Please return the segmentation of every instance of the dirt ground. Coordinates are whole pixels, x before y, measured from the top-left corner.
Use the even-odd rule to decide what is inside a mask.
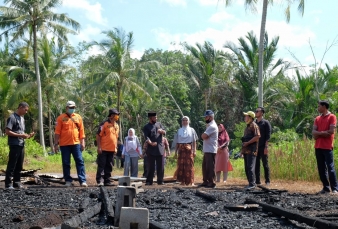
[[[286,190],[292,193],[301,193],[314,194],[322,190],[322,186],[320,181],[316,182],[296,181],[274,180],[272,180],[270,185],[266,187],[272,189]],[[226,183],[221,182],[216,184],[216,189],[220,189],[234,187],[244,187],[248,185],[247,181],[243,179],[233,178],[229,178]],[[87,174],[87,182],[89,186],[96,186],[95,174]],[[195,184],[197,185],[202,183],[202,177],[195,177]],[[178,184],[166,183],[165,188],[172,187],[170,186],[177,187],[181,187]],[[159,186],[154,183],[153,188],[164,188],[164,186]],[[147,188],[152,188],[149,186],[143,186]],[[156,178],[153,180],[156,181]]]

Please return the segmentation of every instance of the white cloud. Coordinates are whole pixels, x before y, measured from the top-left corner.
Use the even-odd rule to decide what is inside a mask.
[[[191,45],[195,45],[197,43],[203,43],[207,41],[211,42],[216,49],[224,49],[223,46],[226,42],[231,41],[238,45],[238,38],[243,37],[250,31],[253,30],[259,40],[260,20],[258,19],[255,21],[247,22],[234,20],[230,23],[226,23],[222,29],[208,28],[192,33],[176,33],[174,34],[167,30],[162,28],[155,29],[152,31],[157,39],[157,41],[163,49],[167,49],[171,50],[175,49],[181,49],[179,43],[186,42]],[[278,46],[280,50],[284,47],[293,48],[307,47],[309,39],[316,40],[315,34],[308,28],[306,28],[289,24],[283,21],[268,21],[266,27],[269,37],[269,41],[271,41],[273,37],[278,36],[280,37]]]
[[[103,25],[107,25],[107,19],[102,17],[102,9],[103,11],[102,5],[98,2],[97,2],[94,4],[90,4],[88,0],[64,0],[63,2],[63,6],[66,7],[76,9],[84,10],[86,18],[91,21],[95,22],[95,23]]]
[[[208,6],[212,5],[211,6],[215,5],[215,6],[219,4],[220,5],[222,5],[223,4],[224,6],[224,0],[197,0],[200,2],[198,3],[204,6]]]
[[[144,48],[142,51],[138,50],[132,50],[131,55],[131,57],[135,59],[135,58],[139,60],[140,60],[144,53]]]
[[[234,15],[228,14],[228,13],[224,11],[219,11],[221,12],[218,12],[212,15],[209,19],[210,22],[216,23],[220,23],[234,18]]]
[[[187,0],[161,0],[161,2],[165,2],[169,4],[171,6],[184,6],[184,8],[187,4]]]
[[[97,27],[93,27],[92,25],[86,25],[86,27],[80,31],[80,32],[76,37],[80,42],[85,41],[93,41],[95,37],[95,41],[98,37],[99,36],[101,36],[102,31],[101,29]]]

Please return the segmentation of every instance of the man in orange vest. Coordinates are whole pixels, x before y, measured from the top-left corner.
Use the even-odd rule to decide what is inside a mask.
[[[113,185],[110,180],[113,168],[114,162],[114,156],[117,152],[117,142],[119,134],[119,126],[117,123],[119,116],[120,112],[117,111],[117,109],[110,109],[107,120],[100,124],[99,128],[96,135],[97,146],[97,150],[98,154],[97,161],[98,166],[97,170],[96,179],[98,186],[108,186]]]
[[[60,115],[57,119],[55,130],[55,142],[54,146],[55,152],[58,152],[60,147],[62,159],[63,173],[64,178],[67,187],[73,186],[72,182],[73,180],[70,174],[71,164],[71,160],[70,156],[73,155],[76,166],[79,181],[81,187],[87,187],[85,169],[84,161],[82,156],[82,152],[85,147],[85,136],[83,123],[82,118],[79,114],[75,113],[76,104],[72,101],[68,101],[66,105],[66,112]]]

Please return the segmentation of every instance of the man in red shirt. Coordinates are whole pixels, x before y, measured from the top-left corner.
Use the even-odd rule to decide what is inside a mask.
[[[336,116],[329,111],[329,105],[328,101],[323,100],[318,102],[318,111],[322,115],[317,116],[314,122],[312,134],[315,140],[315,153],[316,155],[318,172],[323,185],[323,189],[317,194],[325,194],[330,192],[334,193],[338,193],[338,186],[335,169],[333,157],[333,144],[334,136],[336,125]]]

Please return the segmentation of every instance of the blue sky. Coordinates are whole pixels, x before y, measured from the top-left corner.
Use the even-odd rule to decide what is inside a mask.
[[[57,12],[66,13],[81,24],[81,31],[79,35],[69,38],[74,46],[81,41],[101,41],[104,37],[100,32],[117,27],[122,28],[127,32],[133,31],[134,35],[133,57],[140,57],[145,49],[152,48],[166,50],[174,50],[181,49],[180,42],[186,42],[190,44],[202,43],[206,40],[211,42],[218,49],[223,49],[223,45],[228,41],[237,43],[237,39],[252,30],[259,36],[262,2],[259,1],[257,13],[246,11],[242,0],[232,0],[233,4],[226,8],[221,0],[133,0],[64,0],[62,7],[58,8]],[[314,1],[306,1],[305,13],[302,18],[297,11],[297,6],[293,5],[290,24],[286,24],[283,12],[285,6],[275,0],[274,5],[269,7],[266,27],[269,37],[280,35],[278,57],[294,62],[298,65],[287,49],[292,51],[304,67],[315,63],[309,44],[311,42],[317,62],[321,61],[327,44],[331,44],[338,34],[338,27],[335,26],[338,20],[338,15],[336,11],[338,4],[338,0]],[[324,62],[332,66],[337,65],[338,46],[334,46],[326,54]],[[96,53],[97,49],[90,52]]]

